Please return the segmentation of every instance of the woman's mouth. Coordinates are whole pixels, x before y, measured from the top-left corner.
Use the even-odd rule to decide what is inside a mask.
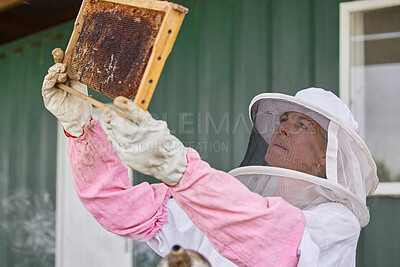
[[[279,144],[275,144],[273,145],[281,149],[286,150],[287,150],[287,148]]]

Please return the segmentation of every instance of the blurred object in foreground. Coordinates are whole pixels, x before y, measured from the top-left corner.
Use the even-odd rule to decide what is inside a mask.
[[[209,262],[204,256],[199,253],[192,250],[184,250],[180,245],[176,245],[172,247],[171,252],[159,262],[158,267],[211,267]]]

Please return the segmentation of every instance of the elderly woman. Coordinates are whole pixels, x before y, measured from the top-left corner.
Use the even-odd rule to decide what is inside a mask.
[[[295,97],[279,94],[262,94],[254,98],[250,106],[250,116],[254,126],[245,157],[240,167],[228,173],[216,170],[200,159],[199,154],[191,148],[185,148],[177,138],[171,135],[165,122],[154,120],[150,115],[125,98],[116,98],[114,104],[130,117],[131,121],[121,117],[108,108],[102,115],[107,125],[108,135],[103,131],[98,121],[91,119],[91,105],[61,90],[54,88],[55,82],[67,82],[71,86],[83,92],[88,89],[75,81],[66,81],[65,66],[57,64],[51,68],[43,83],[42,92],[45,105],[62,123],[69,140],[69,155],[73,172],[75,188],[83,204],[104,228],[116,234],[144,241],[161,256],[168,254],[171,247],[176,244],[198,251],[207,257],[213,266],[355,266],[355,255],[360,229],[369,222],[369,214],[366,205],[366,196],[374,191],[377,184],[376,166],[366,146],[357,133],[358,127],[350,111],[344,103],[332,93],[321,89],[312,88],[300,91]],[[159,179],[164,183],[150,185],[146,182],[132,187],[125,167],[121,160],[130,167]]]

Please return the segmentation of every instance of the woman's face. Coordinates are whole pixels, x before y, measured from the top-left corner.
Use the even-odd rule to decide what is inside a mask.
[[[296,112],[285,112],[280,119],[280,124],[271,137],[271,141],[264,159],[272,166],[290,169],[321,177],[325,177],[325,169],[326,147],[327,143],[323,128],[315,121],[306,115]]]

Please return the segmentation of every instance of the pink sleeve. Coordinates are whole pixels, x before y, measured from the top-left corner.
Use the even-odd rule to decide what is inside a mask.
[[[213,169],[205,162],[201,160],[197,152],[192,149],[187,149],[188,166],[179,183],[172,188],[174,198],[198,228],[203,231],[220,254],[240,266],[296,266],[298,261],[297,250],[301,240],[305,225],[305,217],[301,211],[280,198],[264,198],[257,194],[251,192],[235,178],[224,172]]]
[[[171,193],[167,186],[161,183],[152,185],[145,183],[133,186],[128,176],[128,170],[121,162],[112,146],[107,140],[107,136],[97,120],[92,120],[90,125],[84,127],[85,134],[77,139],[70,138],[68,146],[68,152],[71,164],[75,189],[82,203],[102,226],[106,229],[116,234],[129,237],[136,240],[146,241],[152,238],[165,222],[167,218],[166,203],[170,197]]]

